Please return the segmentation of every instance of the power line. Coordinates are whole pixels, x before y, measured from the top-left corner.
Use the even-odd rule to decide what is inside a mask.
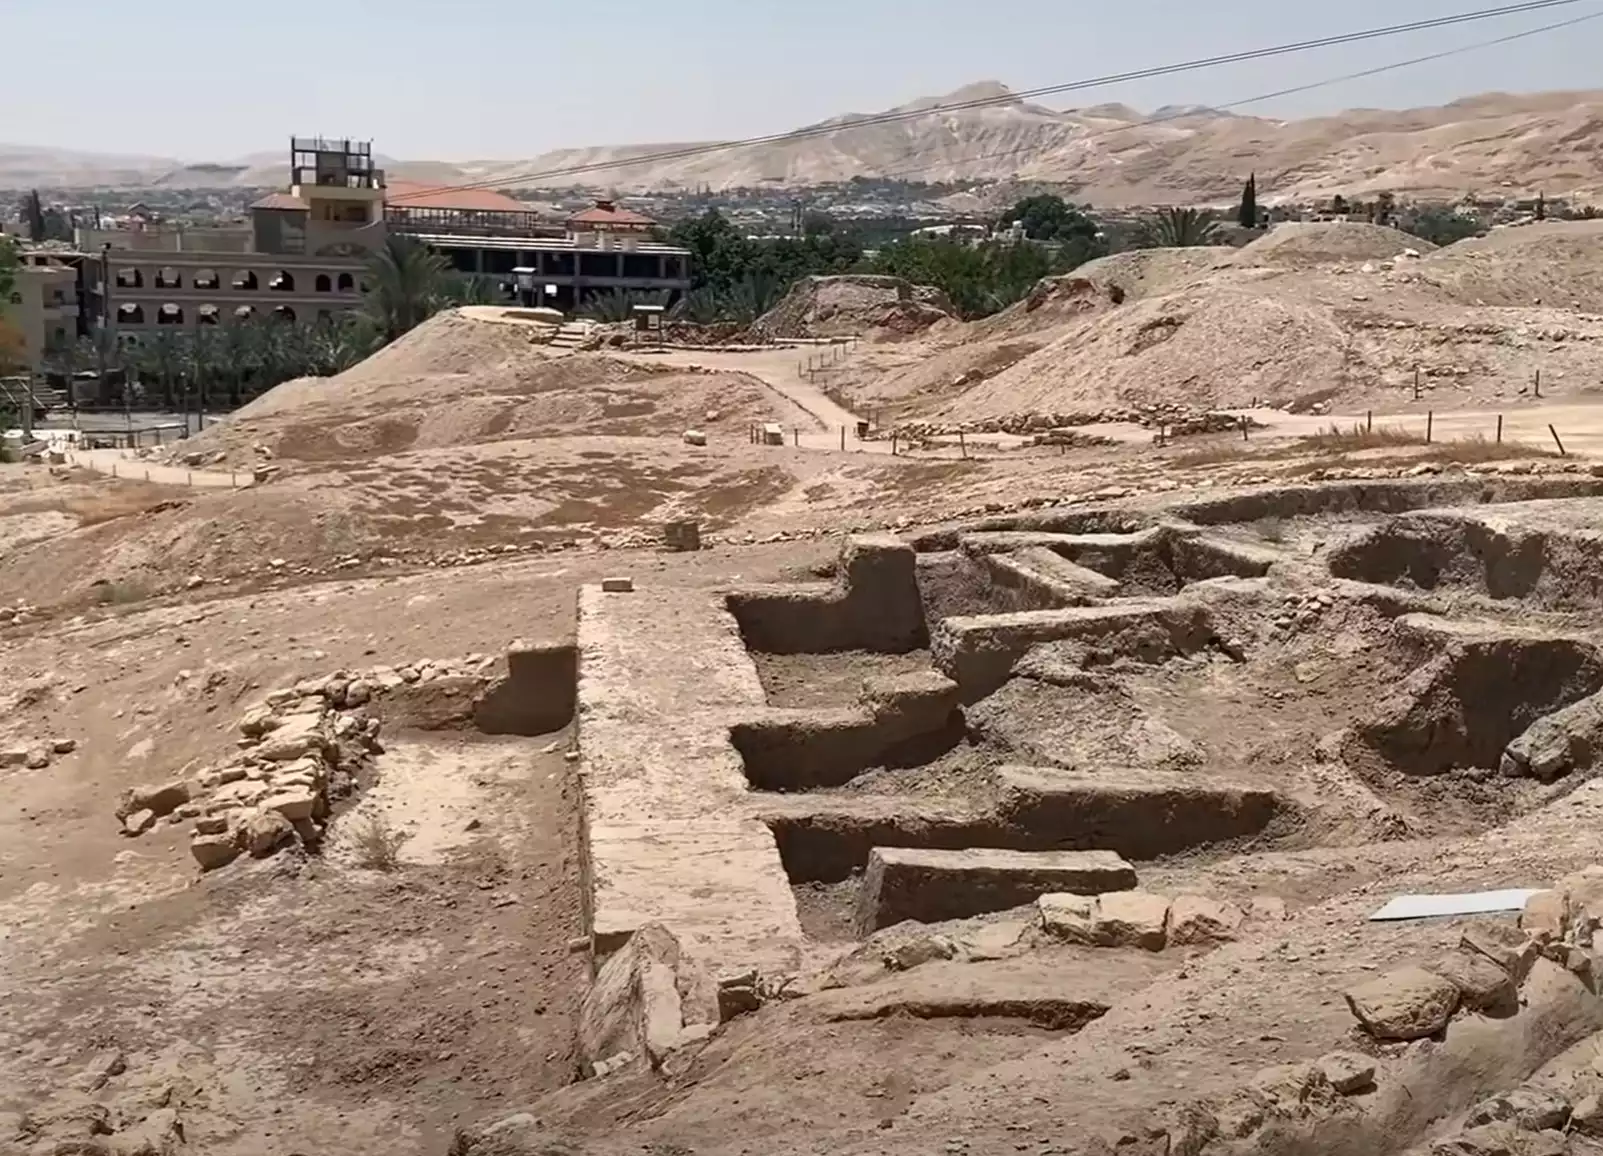
[[[1603,17],[1603,10],[1589,14],[1507,35],[1383,65],[1211,106],[1215,110],[1222,111],[1307,92],[1457,56],[1586,23]],[[950,166],[1025,154],[1039,151],[1038,146],[1030,145],[964,157],[954,158],[878,174],[877,179],[893,179]],[[1161,124],[1190,115],[1181,111],[1080,134],[1065,142],[1072,145],[1140,128]]]
[[[780,133],[659,151],[638,156],[522,173],[430,189],[411,196],[422,197],[440,192],[536,185],[541,180],[655,164],[779,142],[800,140],[851,130],[1039,98],[1136,80],[1171,75],[1236,63],[1385,38],[1415,32],[1574,5],[1582,0],[1528,0],[1520,3],[1263,48],[1193,60],[1000,95],[865,116],[846,125],[826,123]],[[400,194],[391,203],[404,205],[409,196]]]

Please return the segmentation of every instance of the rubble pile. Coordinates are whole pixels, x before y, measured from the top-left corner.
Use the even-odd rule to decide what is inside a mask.
[[[1068,428],[1117,423],[1135,424],[1147,429],[1160,430],[1170,437],[1239,430],[1244,420],[1250,428],[1261,428],[1261,423],[1222,411],[1194,408],[1176,404],[1154,404],[1135,407],[1119,407],[1077,412],[1028,412],[960,421],[911,421],[869,435],[881,439],[894,435],[904,439],[932,438],[959,434],[1007,434],[1021,436],[1062,431]]]
[[[12,626],[19,626],[24,625],[39,614],[37,607],[19,600],[14,606],[0,606],[0,629]]]
[[[351,796],[372,756],[383,751],[379,741],[381,722],[369,709],[383,696],[402,687],[464,677],[488,678],[496,659],[472,655],[460,665],[430,661],[401,667],[378,667],[361,672],[340,671],[272,692],[239,719],[239,751],[235,756],[196,775],[125,791],[115,813],[125,835],[136,838],[165,821],[172,825],[193,821],[190,850],[203,871],[224,867],[244,854],[261,859],[294,842],[309,848],[319,845],[333,805]]]
[[[1590,867],[1529,898],[1517,927],[1489,922],[1471,925],[1463,934],[1456,950],[1428,963],[1397,968],[1344,993],[1347,1005],[1365,1033],[1378,1042],[1404,1042],[1435,1036],[1446,1029],[1459,1010],[1506,1016],[1519,1011],[1521,986],[1539,959],[1549,961],[1574,975],[1588,990],[1596,991],[1594,937],[1603,920],[1603,867]]]

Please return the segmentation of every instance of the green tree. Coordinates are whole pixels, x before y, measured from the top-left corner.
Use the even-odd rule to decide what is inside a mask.
[[[1450,207],[1435,204],[1418,209],[1409,220],[1399,221],[1399,227],[1405,231],[1441,247],[1478,234],[1481,230],[1479,222],[1471,218],[1463,216]]]
[[[1135,236],[1136,248],[1170,248],[1207,246],[1219,243],[1219,226],[1210,212],[1192,208],[1166,208],[1140,221]]]
[[[1238,212],[1238,222],[1242,228],[1253,229],[1258,228],[1258,209],[1256,195],[1255,173],[1250,175],[1244,188]]]
[[[403,234],[391,234],[368,262],[369,291],[363,307],[387,342],[395,340],[426,320],[444,306],[449,264],[439,253]]]

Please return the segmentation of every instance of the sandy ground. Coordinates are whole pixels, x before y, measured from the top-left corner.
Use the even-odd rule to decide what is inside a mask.
[[[572,732],[513,738],[397,727],[325,847],[198,875],[179,824],[125,838],[113,813],[123,790],[188,775],[236,748],[238,715],[266,691],[336,670],[501,652],[510,641],[571,638],[576,587],[612,575],[683,587],[818,577],[851,529],[909,530],[1010,511],[1344,478],[1588,476],[1603,445],[1603,414],[1566,375],[1543,401],[1466,386],[1453,405],[1331,394],[1325,414],[1254,410],[1267,429],[1153,445],[1149,430],[1100,426],[1115,444],[1063,451],[976,444],[889,457],[880,443],[838,449],[843,403],[938,412],[971,367],[987,388],[1109,312],[1075,294],[977,328],[860,342],[824,390],[795,375],[794,352],[548,355],[510,324],[485,337],[470,318],[448,318],[336,382],[296,382],[157,460],[151,482],[72,469],[0,467],[0,750],[72,740],[46,767],[0,766],[0,1111],[54,1119],[81,1102],[95,1056],[119,1050],[127,1067],[94,1095],[132,1121],[167,1103],[183,1116],[188,1152],[440,1155],[459,1128],[531,1108],[593,1152],[1099,1152],[1158,1105],[1238,1083],[1258,1067],[1354,1044],[1343,986],[1451,941],[1445,927],[1370,929],[1362,918],[1392,890],[1532,884],[1592,861],[1597,790],[1498,796],[1479,778],[1410,782],[1332,773],[1316,743],[1388,699],[1410,671],[1384,624],[1333,619],[1325,634],[1262,641],[1264,661],[1245,670],[1218,663],[1112,674],[1119,704],[1093,718],[1044,700],[1017,708],[1036,742],[1087,757],[1245,775],[1310,804],[1260,845],[1216,847],[1141,867],[1151,887],[1286,901],[1293,916],[1215,952],[1139,966],[1044,952],[969,971],[912,971],[885,988],[783,1004],[734,1023],[672,1081],[579,1082],[573,1025],[587,964],[569,945],[583,929]],[[843,706],[866,675],[925,670],[923,652],[901,658],[766,662],[761,671],[775,708]],[[1299,582],[1361,518],[1274,520],[1217,531],[1280,557]],[[1113,984],[1109,1014],[1077,1034],[995,1011],[998,991],[1062,994],[1078,983]],[[964,803],[973,770],[955,760],[877,772],[852,792],[883,797],[912,783]],[[1589,635],[1591,613],[1454,598],[1455,614]],[[164,484],[180,453],[203,454],[213,470],[275,462],[276,478],[238,491]],[[990,1012],[925,1019],[905,1014],[920,984],[967,992]],[[805,924],[844,941],[849,887],[803,895]],[[1489,291],[1460,269],[1453,287],[1406,286],[1440,311],[1538,307],[1453,304],[1451,294]],[[678,555],[655,548],[663,522],[698,520],[708,548]],[[813,429],[800,446],[753,447],[745,432],[760,419]],[[1370,411],[1381,438],[1300,441]],[[362,831],[394,832],[397,869],[374,870]],[[1193,264],[1143,269],[1152,282],[1195,276]],[[1498,329],[1497,357],[1509,352],[1523,315]],[[884,1011],[848,1013],[849,1000],[885,998]],[[1590,354],[1574,315],[1562,341]],[[682,441],[691,425],[707,429],[705,448]],[[1486,445],[1502,412],[1505,447]]]

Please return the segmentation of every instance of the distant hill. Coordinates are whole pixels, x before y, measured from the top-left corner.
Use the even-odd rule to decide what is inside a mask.
[[[380,160],[388,173],[429,184],[489,182],[501,187],[603,186],[626,191],[768,186],[801,187],[868,177],[934,181],[1018,181],[1064,184],[1085,200],[1108,204],[1220,201],[1235,198],[1248,172],[1256,172],[1262,199],[1358,194],[1384,189],[1432,195],[1533,193],[1594,195],[1603,190],[1603,154],[1594,146],[1603,131],[1603,91],[1476,95],[1439,107],[1404,110],[1354,109],[1330,116],[1288,121],[1238,115],[1197,105],[1176,105],[1146,115],[1119,103],[1061,112],[1022,100],[996,81],[986,81],[887,110],[912,115],[879,124],[859,112],[840,115],[762,145],[741,148],[683,142],[569,148],[525,159],[463,162]],[[87,185],[214,188],[276,186],[284,181],[285,156],[268,152],[221,163],[185,164],[168,159],[0,145],[0,187]],[[704,148],[694,155],[654,160],[656,154]],[[980,107],[937,111],[977,99],[990,102]],[[595,172],[564,172],[597,164],[622,165]]]

